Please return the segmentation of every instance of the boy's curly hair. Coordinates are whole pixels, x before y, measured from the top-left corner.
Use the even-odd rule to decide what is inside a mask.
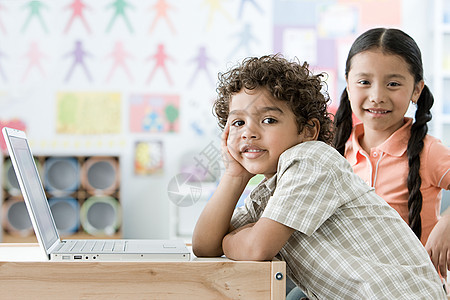
[[[331,145],[332,139],[332,122],[327,111],[327,105],[330,99],[326,90],[326,85],[321,78],[324,74],[313,75],[305,61],[302,65],[298,60],[290,62],[278,54],[275,55],[268,55],[260,57],[250,57],[243,60],[243,62],[232,69],[224,73],[218,73],[219,80],[217,90],[218,96],[213,105],[214,114],[218,119],[218,124],[222,130],[225,126],[228,118],[230,101],[233,95],[239,92],[244,88],[248,90],[253,90],[261,88],[265,88],[275,99],[282,101],[286,101],[296,117],[297,125],[299,133],[302,131],[305,125],[310,126],[307,121],[315,117],[320,123],[320,129],[318,140]]]

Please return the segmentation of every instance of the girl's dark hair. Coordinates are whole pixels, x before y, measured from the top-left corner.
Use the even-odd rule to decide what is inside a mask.
[[[408,203],[409,215],[409,225],[414,232],[420,239],[421,235],[421,220],[420,213],[422,209],[422,194],[420,190],[421,182],[420,171],[420,154],[424,145],[423,140],[427,134],[428,130],[427,123],[432,119],[431,108],[434,102],[434,98],[429,88],[425,85],[417,102],[417,109],[415,115],[415,120],[411,128],[411,136],[408,142],[407,149],[407,153],[409,169],[407,180],[407,185],[409,193]],[[423,80],[423,67],[420,49],[414,40],[408,35],[399,29],[376,28],[367,31],[358,37],[353,44],[349,52],[346,63],[345,73],[346,79],[351,68],[351,60],[355,55],[368,50],[380,50],[386,54],[396,55],[404,59],[407,64],[416,84]],[[352,120],[352,113],[350,103],[346,89],[344,89],[340,99],[340,103],[334,119],[335,134],[333,143],[336,149],[344,156],[345,151],[345,145],[349,138],[353,127]]]
[[[271,95],[275,99],[286,102],[293,112],[296,118],[297,126],[299,133],[303,130],[304,126],[312,126],[306,122],[316,117],[320,124],[318,140],[331,144],[332,142],[332,123],[327,108],[330,100],[326,89],[326,85],[321,78],[324,74],[313,75],[310,71],[306,62],[302,64],[297,61],[290,62],[278,54],[276,55],[268,55],[260,57],[250,57],[243,60],[243,62],[225,73],[219,73],[219,78],[217,90],[218,96],[214,103],[214,115],[217,117],[220,128],[224,128],[228,118],[230,101],[233,95],[241,91],[242,89],[253,90],[261,88],[265,88]]]

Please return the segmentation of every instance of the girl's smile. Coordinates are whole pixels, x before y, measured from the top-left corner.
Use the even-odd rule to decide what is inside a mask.
[[[379,50],[368,50],[355,55],[351,61],[351,67],[348,73],[347,80],[347,90],[352,110],[358,119],[363,122],[365,133],[373,136],[377,134],[379,143],[385,140],[404,124],[404,118],[411,101],[415,102],[419,97],[423,87],[423,81],[416,84],[405,60],[399,56],[391,54],[387,54]]]

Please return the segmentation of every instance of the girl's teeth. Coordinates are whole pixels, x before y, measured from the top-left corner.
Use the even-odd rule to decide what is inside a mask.
[[[260,152],[261,150],[250,149],[248,150],[246,151],[248,152]]]
[[[385,114],[388,112],[386,111],[375,111],[368,109],[369,112],[374,113],[381,114]]]

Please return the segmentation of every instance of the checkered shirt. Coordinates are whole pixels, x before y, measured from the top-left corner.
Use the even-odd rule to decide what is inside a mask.
[[[336,150],[322,142],[313,141],[299,144],[285,151],[280,157],[276,176],[262,182],[256,187],[245,201],[245,205],[235,210],[231,223],[236,228],[254,222],[263,217],[277,221],[296,230],[276,256],[287,263],[287,274],[311,299],[446,299],[442,284],[425,249],[411,230],[395,211],[354,173],[348,163]]]

